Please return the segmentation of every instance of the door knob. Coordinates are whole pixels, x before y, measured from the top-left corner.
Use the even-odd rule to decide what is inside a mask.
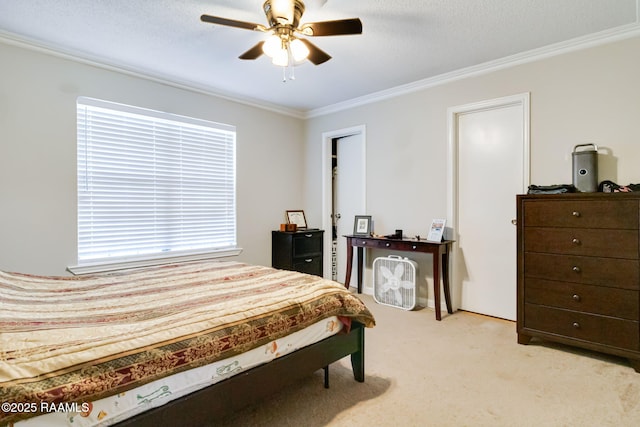
[[[512,219],[511,222],[513,225],[517,225],[517,219]]]

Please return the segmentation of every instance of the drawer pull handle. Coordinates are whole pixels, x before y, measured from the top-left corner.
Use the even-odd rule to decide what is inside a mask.
[[[572,325],[574,329],[580,329],[580,324],[578,322],[574,322]]]
[[[581,241],[579,239],[575,238],[573,238],[572,243],[578,245],[582,244],[581,243]]]
[[[386,247],[390,247],[390,243],[386,243]]]
[[[579,302],[581,299],[582,298],[578,295],[576,294],[575,293],[572,297],[573,300],[577,302]]]
[[[313,234],[305,234],[305,237],[309,238],[313,237]]]
[[[573,211],[572,214],[574,217],[579,217],[581,216],[580,212],[576,211]]]
[[[573,266],[572,270],[577,273],[581,272],[581,271],[580,267],[576,266]]]
[[[413,250],[416,250],[417,248],[416,244],[415,246],[414,244],[412,247]]]
[[[307,263],[310,263],[314,260],[312,259],[305,259],[306,264]]]

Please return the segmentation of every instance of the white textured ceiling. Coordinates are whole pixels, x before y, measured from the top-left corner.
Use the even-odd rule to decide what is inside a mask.
[[[242,61],[237,57],[266,36],[262,33],[202,23],[198,17],[206,14],[263,24],[267,22],[261,9],[262,0],[0,0],[0,36],[6,40],[24,42],[81,58],[129,70],[200,89],[301,114],[469,67],[571,40],[638,26],[638,0],[306,0],[307,10],[300,21],[310,22],[358,17],[363,21],[363,34],[355,36],[316,37],[311,40],[334,58],[316,67],[308,62],[296,68],[296,80],[282,83],[282,69],[273,65],[263,56],[254,61]]]

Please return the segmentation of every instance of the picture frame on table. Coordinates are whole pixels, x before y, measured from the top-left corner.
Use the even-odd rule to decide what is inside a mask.
[[[446,219],[433,219],[427,237],[427,241],[436,242],[441,243],[444,239],[444,232],[446,223]]]
[[[372,232],[372,217],[368,215],[356,215],[354,221],[354,226],[353,235],[360,236],[370,236]]]
[[[307,224],[305,215],[304,210],[287,210],[286,213],[287,224],[295,224],[297,227],[297,229],[307,229]]]

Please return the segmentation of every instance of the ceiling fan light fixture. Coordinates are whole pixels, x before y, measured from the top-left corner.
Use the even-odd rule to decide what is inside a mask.
[[[308,56],[310,52],[307,46],[300,40],[296,38],[290,42],[290,48],[294,62],[298,63],[304,61]]]
[[[287,50],[279,50],[272,58],[272,62],[273,64],[278,66],[287,67],[289,64],[289,55]]]
[[[284,67],[296,65],[306,60],[310,52],[308,47],[300,40],[295,37],[275,34],[273,34],[266,39],[262,46],[263,52],[271,59],[273,64]]]
[[[273,34],[267,38],[262,47],[263,52],[269,57],[273,58],[279,54],[279,52],[284,51],[283,46],[282,39],[277,35]]]

